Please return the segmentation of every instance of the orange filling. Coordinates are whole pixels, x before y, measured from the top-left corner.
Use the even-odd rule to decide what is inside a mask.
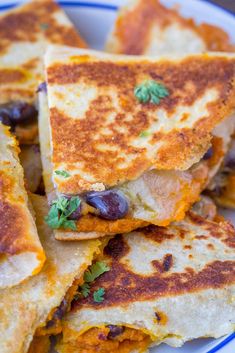
[[[107,326],[102,328],[92,328],[76,338],[76,341],[70,342],[62,346],[61,352],[66,353],[93,353],[97,352],[102,353],[129,353],[136,349],[136,350],[144,352],[147,348],[151,342],[151,340],[149,336],[141,331],[131,328],[125,328],[123,332],[112,339],[108,338],[110,330]]]
[[[36,331],[35,336],[40,336],[55,335],[61,333],[62,329],[61,322],[61,318],[57,316],[55,316],[55,314],[58,309],[59,308],[53,308],[48,316],[46,323],[43,327],[39,327]],[[71,304],[78,287],[83,284],[83,278],[79,279],[76,279],[68,290],[64,298],[64,300],[66,304],[66,312],[70,310]]]
[[[32,342],[31,343],[29,348],[28,353],[45,353],[49,352],[50,346],[50,341],[49,336],[44,336],[42,337],[34,337]]]

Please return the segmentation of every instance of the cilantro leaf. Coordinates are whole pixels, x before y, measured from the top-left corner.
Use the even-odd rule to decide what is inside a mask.
[[[69,220],[68,217],[75,211],[76,211],[79,206],[81,201],[78,196],[76,196],[69,199],[65,197],[60,197],[56,200],[54,200],[48,214],[45,218],[46,223],[52,228],[55,229],[61,228],[66,229],[76,230],[77,229],[75,220]]]
[[[139,134],[140,135],[138,136],[142,138],[147,137],[151,135],[151,132],[147,131],[143,131]]]
[[[70,175],[67,171],[63,170],[56,170],[54,173],[57,175],[61,176],[65,178],[71,177],[70,176]]]
[[[97,261],[97,262],[91,265],[90,269],[85,272],[84,277],[84,281],[88,283],[92,282],[97,278],[104,273],[109,271],[110,269],[108,265],[103,262],[101,262]]]
[[[98,290],[93,293],[93,298],[95,302],[99,303],[103,302],[104,298],[105,290],[104,288],[99,288]]]
[[[148,103],[159,104],[161,100],[162,99],[168,96],[169,96],[169,92],[167,88],[162,84],[153,80],[147,80],[142,83],[136,86],[134,90],[134,94],[137,99],[138,99],[140,103]]]
[[[84,284],[80,286],[79,291],[80,289],[81,293],[85,298],[88,297],[88,296],[90,292],[90,285],[88,283],[84,283]]]

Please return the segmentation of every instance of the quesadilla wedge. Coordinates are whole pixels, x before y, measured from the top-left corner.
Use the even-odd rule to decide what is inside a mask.
[[[201,337],[219,337],[233,332],[235,327],[235,257],[234,253],[235,231],[232,225],[227,222],[218,223],[206,220],[190,211],[185,219],[166,228],[154,226],[150,226],[125,235],[118,235],[111,239],[104,250],[104,254],[100,259],[111,269],[89,285],[89,292],[85,297],[73,301],[71,311],[62,319],[63,335],[57,346],[57,352],[62,353],[91,353],[96,352],[98,346],[100,353],[113,353],[146,352],[149,346],[157,345],[163,342],[174,347],[180,347],[184,342]]]
[[[10,133],[8,128],[0,123],[0,220],[0,288],[9,287],[18,284],[28,277],[38,273],[42,267],[45,260],[45,255],[39,240],[34,220],[32,207],[30,205],[26,191],[24,187],[24,180],[23,171],[18,158],[19,150],[18,145],[15,139]]]
[[[56,241],[51,231],[44,222],[44,218],[47,211],[47,203],[45,197],[37,195],[32,195],[32,201],[36,214],[36,222],[40,236],[41,241],[45,250],[47,259],[43,268],[40,273],[26,280],[21,284],[13,288],[0,290],[0,310],[1,314],[0,329],[1,353],[27,353],[33,339],[33,342],[29,352],[36,353],[37,351],[33,350],[33,346],[37,348],[40,353],[45,353],[45,350],[40,352],[39,348],[46,349],[48,342],[49,334],[60,333],[59,321],[62,316],[69,306],[77,287],[81,282],[85,270],[91,263],[94,255],[99,252],[99,240],[75,243],[68,243]]]
[[[145,55],[163,55],[167,53],[193,53],[209,51],[224,51],[229,52],[235,50],[235,45],[232,44],[227,33],[218,27],[207,23],[196,24],[192,18],[184,18],[176,9],[163,6],[164,1],[154,0],[128,0],[125,5],[120,8],[112,30],[108,37],[105,49],[109,52],[118,54]]]
[[[168,53],[182,53],[213,51],[220,51],[235,52],[235,46],[231,41],[228,34],[218,27],[206,23],[196,24],[194,20],[185,18],[175,9],[165,7],[160,1],[154,0],[132,0],[126,2],[126,5],[120,8],[113,28],[108,38],[106,45],[107,52],[122,54],[161,55]],[[230,151],[224,150],[224,154],[227,154],[224,162],[221,167],[221,159],[220,159],[216,169],[220,167],[220,171],[208,186],[209,192],[220,206],[226,207],[235,208],[235,171],[234,155],[235,141],[233,137]],[[231,128],[227,138],[231,138],[234,129]],[[226,146],[228,149],[229,143]]]
[[[183,219],[186,212],[199,197],[218,161],[223,157],[223,151],[229,129],[233,131],[235,54],[198,54],[180,57],[140,57],[118,56],[80,49],[53,46],[46,52],[45,63],[47,78],[47,92],[40,92],[40,137],[44,177],[48,198],[52,205],[47,221],[55,230],[56,238],[65,240],[86,238],[126,232],[150,224],[165,226],[173,221]],[[206,154],[211,143],[218,152],[213,156]],[[146,97],[152,101],[142,102]],[[151,96],[155,88],[158,92]]]
[[[4,13],[0,15],[0,36],[1,40],[0,47],[0,121],[10,126],[15,132],[21,143],[25,143],[29,144],[37,142],[38,137],[37,120],[37,110],[35,106],[35,102],[36,92],[39,82],[43,80],[43,67],[42,58],[48,44],[54,43],[82,47],[86,45],[62,9],[52,0],[35,0]]]

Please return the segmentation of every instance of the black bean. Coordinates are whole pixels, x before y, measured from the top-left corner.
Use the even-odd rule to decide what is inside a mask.
[[[14,125],[11,120],[8,114],[6,113],[8,112],[0,111],[0,121],[3,125],[10,126],[12,131],[14,127]]]
[[[0,107],[0,115],[4,115],[2,114],[8,115],[9,119],[11,120],[11,124],[14,125],[23,123],[28,122],[35,119],[37,116],[37,112],[36,108],[32,105],[28,103],[20,101],[15,101],[17,102],[13,102],[5,104]]]
[[[85,197],[87,203],[97,209],[99,213],[99,216],[105,219],[111,220],[115,220],[123,218],[127,213],[128,211],[128,203],[125,197],[120,191],[110,190],[105,190],[107,191],[97,192],[92,192],[88,193]]]
[[[25,102],[15,102],[12,106],[11,112],[11,116],[10,117],[13,122],[17,124],[23,123],[26,122],[33,120],[37,117],[37,112],[36,108],[32,105]]]
[[[123,326],[109,325],[107,326],[110,330],[108,334],[108,339],[113,339],[124,332],[124,328]]]
[[[206,153],[204,154],[203,159],[204,160],[209,160],[213,155],[213,147],[210,147]]]

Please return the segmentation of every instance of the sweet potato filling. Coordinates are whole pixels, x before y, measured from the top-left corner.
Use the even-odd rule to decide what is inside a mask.
[[[51,311],[44,326],[40,327],[36,330],[35,336],[39,336],[54,335],[61,333],[62,329],[61,324],[61,320],[63,316],[66,312],[70,310],[71,303],[77,290],[78,286],[80,286],[83,282],[83,277],[79,279],[75,279],[72,285],[68,290],[60,306],[53,309]]]
[[[145,351],[151,342],[151,340],[149,336],[141,331],[131,328],[125,327],[121,327],[122,331],[121,333],[114,333],[108,326],[101,328],[92,328],[76,338],[76,341],[70,342],[64,346],[65,350],[62,351],[68,353],[66,352],[87,353],[93,353],[97,352],[102,353],[129,353],[136,349],[141,352],[141,351]],[[114,326],[112,327],[121,328],[118,326]]]

